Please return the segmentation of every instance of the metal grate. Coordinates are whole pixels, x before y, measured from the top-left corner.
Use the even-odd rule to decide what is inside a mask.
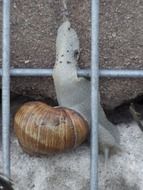
[[[3,170],[6,175],[10,176],[10,133],[9,129],[10,119],[10,71],[9,73],[10,65],[10,0],[3,0],[3,32],[2,41],[3,45],[2,58],[3,59],[2,66],[2,142],[3,160]]]
[[[134,78],[136,77],[140,78],[143,77],[143,70],[113,70],[115,69],[107,70],[99,70],[99,63],[98,59],[99,55],[98,48],[98,43],[99,21],[99,0],[91,0],[91,19],[92,23],[91,28],[92,26],[91,39],[91,70],[78,70],[78,76],[91,76],[91,85],[92,89],[91,96],[91,104],[92,118],[91,151],[91,183],[90,190],[98,190],[98,150],[98,135],[97,131],[98,123],[98,105],[97,107],[98,100],[98,96],[99,76],[106,77],[130,77]],[[0,76],[2,76],[2,140],[3,162],[3,173],[10,177],[10,135],[9,131],[10,121],[10,76],[43,76],[47,77],[52,75],[52,69],[30,69],[32,68],[24,69],[10,69],[10,61],[9,57],[10,53],[10,0],[3,0],[3,43],[3,47],[2,54],[3,58],[2,65],[2,69],[0,69]]]

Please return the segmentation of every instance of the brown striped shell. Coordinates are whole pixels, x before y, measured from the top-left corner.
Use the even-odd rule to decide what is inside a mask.
[[[46,154],[50,152],[60,152],[69,149],[73,148],[79,145],[87,138],[88,132],[88,125],[86,120],[78,113],[70,109],[61,107],[51,107],[44,103],[40,102],[28,102],[23,105],[18,111],[15,116],[14,121],[14,126],[15,132],[20,144],[25,151],[31,154],[35,153],[40,154]]]

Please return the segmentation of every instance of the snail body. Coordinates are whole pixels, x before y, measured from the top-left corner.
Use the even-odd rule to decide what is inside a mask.
[[[64,151],[68,149],[74,148],[81,144],[86,138],[88,134],[88,125],[86,120],[78,113],[71,109],[66,108],[62,107],[51,107],[44,103],[40,102],[28,102],[21,106],[15,116],[14,121],[14,126],[15,132],[20,144],[25,151],[31,154],[44,154]]]
[[[77,72],[77,67],[80,50],[79,43],[79,39],[77,34],[75,30],[71,26],[71,24],[67,17],[67,20],[61,24],[59,28],[57,33],[56,46],[56,62],[54,66],[53,77],[57,98],[59,105],[73,109],[80,113],[83,117],[87,119],[89,127],[91,123],[91,82],[83,77],[78,77]],[[99,95],[98,109],[99,113],[99,128],[98,133],[100,149],[104,153],[105,157],[105,161],[108,159],[109,149],[120,150],[120,134],[116,126],[115,126],[108,120],[100,103],[100,93]]]

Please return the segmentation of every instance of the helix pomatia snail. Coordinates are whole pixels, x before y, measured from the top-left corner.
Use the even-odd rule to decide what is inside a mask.
[[[91,96],[90,98],[91,90],[91,82],[83,77],[78,77],[77,72],[77,64],[79,56],[80,50],[79,43],[79,39],[77,34],[75,30],[71,26],[69,19],[67,18],[61,25],[58,30],[56,42],[56,62],[54,66],[53,76],[56,92],[57,98],[59,105],[70,108],[75,110],[84,116],[87,120],[90,127],[91,119]],[[106,161],[109,156],[109,149],[113,149],[116,151],[120,150],[120,134],[116,126],[115,126],[108,120],[100,103],[100,94],[99,97],[99,101],[98,105],[99,115],[99,129],[98,131],[99,143],[101,151],[104,153]]]
[[[18,111],[15,116],[14,121],[14,126],[15,132],[20,144],[25,151],[31,154],[37,153],[38,154],[46,154],[50,152],[60,152],[69,149],[73,148],[81,144],[86,138],[88,134],[88,125],[86,120],[78,113],[70,109],[61,107],[51,107],[44,103],[40,102],[28,102],[23,105]]]

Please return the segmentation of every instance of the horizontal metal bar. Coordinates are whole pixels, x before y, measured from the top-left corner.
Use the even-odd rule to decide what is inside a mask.
[[[31,76],[35,77],[40,76],[49,77],[47,76],[52,76],[53,69],[34,69],[28,68],[26,69],[11,69],[10,74],[11,72],[11,76]],[[81,70],[82,69],[78,70],[78,74],[79,76],[83,76],[90,77],[90,69],[83,69]],[[0,76],[1,74],[1,69],[0,71]]]
[[[99,75],[102,77],[123,78],[143,78],[143,70],[136,70],[118,69],[102,69],[100,70],[99,71]],[[11,69],[10,71],[10,75],[13,76],[20,76],[18,77],[31,76],[36,77],[40,76],[47,77],[52,75],[52,70],[54,69],[36,69],[28,68],[24,69],[24,68],[22,69]],[[79,69],[78,72],[78,76],[89,77],[91,76],[90,69]],[[2,76],[2,69],[0,69],[0,76]]]
[[[119,78],[142,78],[143,76],[143,70],[135,70],[119,69],[113,69],[109,70],[108,68],[108,70],[102,69],[104,70],[100,70],[100,74],[102,77],[106,77]]]
[[[11,76],[31,76],[35,77],[40,76],[46,76],[44,77],[49,76],[53,75],[52,74],[52,69],[34,69],[28,68],[26,69],[12,69],[10,73],[11,73]]]

